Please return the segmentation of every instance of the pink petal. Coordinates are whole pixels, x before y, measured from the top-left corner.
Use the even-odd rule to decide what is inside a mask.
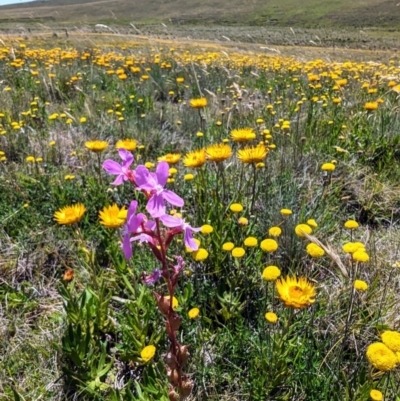
[[[175,206],[182,207],[184,204],[184,200],[172,191],[167,189],[164,189],[162,193],[162,195],[167,202]]]
[[[122,168],[120,164],[113,160],[107,159],[109,160],[104,161],[103,165],[103,169],[110,174],[114,175],[119,174],[122,172]]]
[[[145,166],[141,165],[136,168],[135,173],[135,181],[138,187],[147,191],[150,191],[154,189],[154,187],[150,182],[150,175],[149,171]]]
[[[193,237],[191,233],[190,227],[184,230],[184,242],[187,247],[194,251],[198,250],[199,247]]]
[[[159,217],[165,214],[165,205],[163,197],[160,193],[160,195],[154,194],[149,200],[147,204],[146,208],[151,216],[155,218]]]
[[[182,226],[182,219],[178,218],[168,215],[164,215],[160,217],[160,219],[166,227],[177,227]]]
[[[125,166],[129,166],[133,162],[134,158],[131,152],[127,151],[126,149],[120,148],[118,151],[120,157],[123,161]]]
[[[167,162],[163,161],[159,163],[158,163],[156,171],[157,178],[158,184],[164,187],[167,182],[169,174],[169,166]]]

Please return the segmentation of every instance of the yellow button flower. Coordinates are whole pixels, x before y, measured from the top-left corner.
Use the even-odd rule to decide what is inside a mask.
[[[257,246],[258,242],[257,238],[253,237],[247,237],[244,241],[244,245],[248,247],[253,247]]]
[[[266,252],[273,252],[277,250],[278,248],[278,244],[275,240],[271,239],[266,239],[262,241],[260,245],[261,249]]]
[[[305,234],[310,234],[312,233],[312,229],[309,225],[305,224],[300,224],[295,227],[295,232],[297,236],[301,237],[305,237]]]
[[[236,246],[231,242],[227,242],[222,245],[222,249],[225,251],[230,251]]]
[[[242,258],[245,254],[245,250],[243,248],[239,247],[234,247],[231,253],[234,258]]]
[[[231,203],[230,209],[232,212],[237,213],[241,212],[243,210],[243,206],[241,204],[237,203],[233,203],[232,205]]]
[[[274,226],[269,229],[268,234],[274,237],[279,237],[281,235],[282,231],[280,227]]]
[[[365,281],[361,280],[355,280],[353,285],[356,290],[361,291],[366,291],[368,289],[368,285]]]
[[[280,270],[277,266],[271,265],[272,266],[268,266],[263,270],[262,277],[263,279],[267,281],[274,281],[281,275],[281,271]]]
[[[203,234],[209,234],[213,232],[214,230],[212,226],[208,224],[206,224],[202,226],[200,232]]]
[[[278,316],[273,312],[267,312],[265,315],[265,319],[270,323],[276,323],[278,319]]]
[[[149,345],[142,349],[142,350],[140,353],[140,355],[142,359],[144,362],[148,362],[154,357],[156,350],[155,346],[151,345]]]
[[[199,308],[195,307],[195,308],[190,309],[188,313],[188,317],[191,319],[195,319],[199,316],[200,312]]]

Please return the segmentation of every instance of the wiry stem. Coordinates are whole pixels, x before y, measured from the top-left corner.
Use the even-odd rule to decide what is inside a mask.
[[[255,201],[256,191],[257,171],[257,169],[255,163],[252,163],[253,173],[253,181],[252,194],[250,210],[250,214],[254,213],[253,212],[254,205]]]

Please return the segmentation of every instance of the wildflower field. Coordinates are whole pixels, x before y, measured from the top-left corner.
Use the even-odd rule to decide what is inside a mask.
[[[206,42],[172,41],[107,35],[71,37],[65,40],[4,37],[0,42],[0,400],[142,400],[232,400],[321,401],[400,400],[400,107],[400,60],[386,52],[379,61],[368,59],[373,53],[341,53],[340,57],[308,56],[299,47],[292,53],[264,52]]]

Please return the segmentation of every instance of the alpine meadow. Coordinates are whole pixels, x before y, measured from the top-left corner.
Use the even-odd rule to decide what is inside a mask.
[[[0,7],[0,401],[400,401],[400,16],[397,1],[274,1],[189,3],[185,0],[154,2],[49,0]]]

